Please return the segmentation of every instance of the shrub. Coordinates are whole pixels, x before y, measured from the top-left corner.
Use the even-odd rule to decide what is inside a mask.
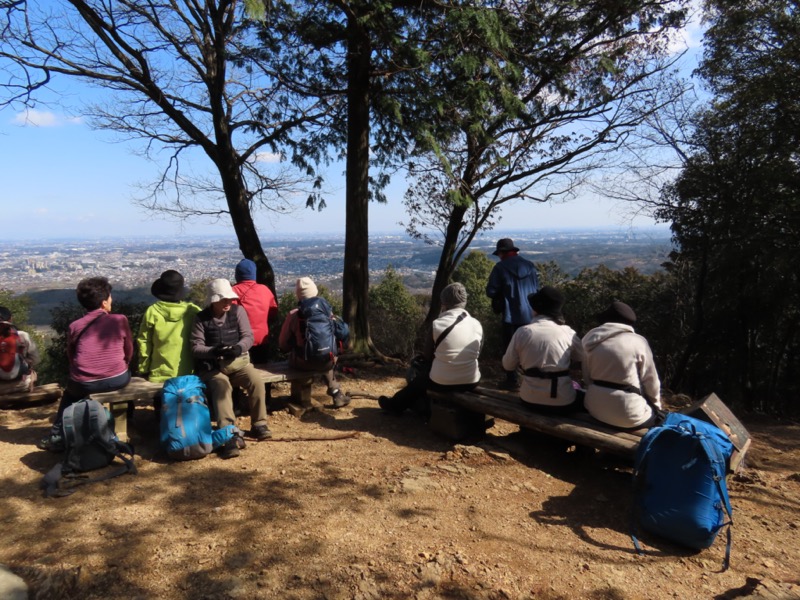
[[[371,287],[369,291],[369,313],[371,337],[376,346],[387,355],[407,359],[413,356],[418,333],[424,316],[421,305],[406,288],[401,277],[390,265],[384,272],[384,276],[380,283]]]

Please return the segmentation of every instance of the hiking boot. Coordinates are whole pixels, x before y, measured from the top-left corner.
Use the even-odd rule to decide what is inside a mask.
[[[266,424],[261,424],[259,425],[255,425],[248,433],[248,435],[258,441],[260,441],[272,438],[272,433]]]
[[[240,456],[239,442],[238,444],[237,440],[238,436],[236,436],[227,441],[221,448],[219,452],[220,458],[224,459],[228,459]]]
[[[233,439],[236,443],[237,448],[242,449],[246,448],[246,443],[244,438],[241,432],[240,432],[234,436]]]
[[[43,438],[36,443],[36,447],[41,450],[44,450],[55,453],[61,453],[65,451],[65,448],[63,440],[61,436],[50,435],[44,438]]]
[[[351,402],[351,398],[347,393],[343,393],[341,390],[337,390],[332,397],[334,407],[339,408],[347,406]]]

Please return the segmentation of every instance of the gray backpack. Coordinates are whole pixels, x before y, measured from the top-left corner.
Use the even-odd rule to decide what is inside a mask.
[[[65,456],[62,462],[54,466],[45,476],[41,484],[45,497],[56,495],[63,496],[71,494],[77,485],[109,479],[125,473],[136,474],[137,470],[133,462],[134,451],[131,445],[120,441],[114,431],[112,418],[104,406],[96,400],[83,399],[67,407],[64,411],[62,419],[62,436],[65,447]],[[118,457],[124,464],[119,469],[90,480],[81,473],[109,466]],[[63,479],[73,483],[68,489],[61,488],[58,483]]]

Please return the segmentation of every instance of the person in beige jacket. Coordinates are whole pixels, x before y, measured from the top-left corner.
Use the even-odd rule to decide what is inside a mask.
[[[550,286],[545,286],[528,297],[534,315],[531,323],[520,328],[515,332],[502,359],[503,370],[510,371],[521,368],[524,375],[520,391],[520,398],[527,407],[549,414],[568,414],[582,409],[571,374],[571,369],[579,373],[583,357],[583,347],[580,339],[572,328],[565,324],[562,313],[564,302],[563,294],[557,289]]]
[[[649,427],[656,423],[661,406],[660,395],[660,382],[650,347],[646,339],[635,333],[633,326],[636,321],[636,316],[631,306],[615,300],[598,318],[602,324],[588,332],[582,339],[584,351],[583,373],[587,387],[584,405],[587,411],[597,420],[617,428],[630,429]]]

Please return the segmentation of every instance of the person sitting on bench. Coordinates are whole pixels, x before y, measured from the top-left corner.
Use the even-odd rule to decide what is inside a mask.
[[[391,397],[379,396],[379,406],[389,413],[400,414],[407,409],[413,409],[427,418],[430,413],[430,405],[426,395],[426,389],[445,391],[469,391],[477,386],[481,377],[478,360],[483,340],[483,331],[480,322],[469,315],[465,308],[467,301],[467,291],[461,283],[454,283],[445,287],[440,295],[442,310],[438,318],[434,320],[425,341],[420,368],[408,384]]]
[[[208,282],[206,308],[196,314],[190,337],[191,349],[196,362],[196,373],[207,386],[208,394],[216,415],[217,426],[221,428],[237,424],[232,395],[234,386],[241,387],[246,391],[251,425],[248,436],[260,441],[271,438],[272,434],[268,427],[264,384],[250,360],[248,352],[254,339],[245,309],[232,303],[238,297],[226,279],[215,279]],[[227,459],[239,456],[239,450],[244,447],[241,438],[235,436],[220,449],[220,457]]]
[[[60,453],[64,448],[61,433],[62,414],[67,407],[91,394],[119,390],[130,382],[129,364],[133,355],[133,339],[127,316],[120,314],[112,314],[112,287],[105,277],[92,277],[80,281],[76,290],[77,298],[82,307],[87,311],[86,315],[70,324],[67,334],[67,355],[69,362],[69,379],[63,395],[49,436],[39,441],[38,448]]]
[[[330,343],[325,345],[325,351],[316,356],[306,356],[309,338],[332,340],[337,343],[332,309],[327,301],[319,296],[319,289],[310,277],[302,277],[296,280],[295,291],[297,306],[290,311],[286,317],[279,334],[279,349],[289,354],[288,365],[295,369],[321,375],[326,384],[327,394],[331,397],[334,408],[343,408],[351,402],[351,397],[341,389],[335,375],[335,367],[339,356],[331,350]],[[309,315],[314,324],[309,325]]]
[[[632,308],[623,302],[615,301],[604,311],[596,316],[602,325],[589,331],[583,338],[584,355],[583,372],[587,387],[584,405],[592,417],[606,424],[622,429],[634,429],[650,427],[657,423],[662,406],[660,399],[660,382],[650,347],[646,339],[634,332],[636,316]]]
[[[167,270],[151,285],[151,294],[159,300],[147,308],[142,318],[136,340],[138,351],[138,373],[151,382],[162,383],[171,378],[193,373],[194,363],[189,337],[196,315],[202,310],[193,303],[184,301],[185,289],[183,275],[176,270]]]
[[[582,410],[582,395],[573,385],[570,369],[579,370],[583,357],[583,346],[575,331],[564,323],[563,313],[564,297],[560,291],[550,286],[546,286],[527,297],[534,315],[531,323],[520,328],[515,332],[502,359],[503,369],[510,372],[522,366],[524,375],[520,391],[520,397],[525,406],[546,414],[567,414]]]
[[[35,384],[37,377],[34,367],[39,363],[40,357],[37,345],[28,333],[18,329],[12,322],[12,315],[11,310],[4,306],[0,306],[0,393],[19,391],[24,390],[30,392]]]

